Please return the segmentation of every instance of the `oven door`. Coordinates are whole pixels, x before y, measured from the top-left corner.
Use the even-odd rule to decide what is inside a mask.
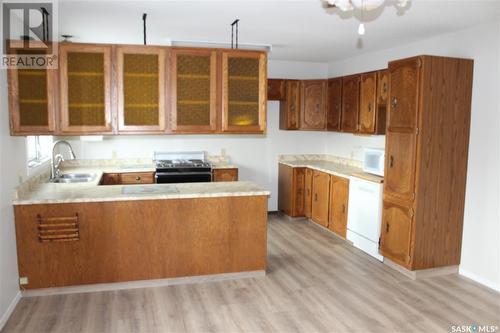
[[[156,183],[183,183],[204,182],[212,182],[212,172],[156,172]]]

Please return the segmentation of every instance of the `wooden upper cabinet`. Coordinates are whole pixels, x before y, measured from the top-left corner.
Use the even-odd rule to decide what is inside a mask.
[[[389,98],[389,71],[387,70],[381,70],[377,72],[377,103],[378,105],[387,106],[387,105]]]
[[[302,108],[301,113],[300,129],[305,130],[326,130],[326,104],[327,84],[327,80],[306,80],[301,82],[301,90]]]
[[[340,131],[341,129],[342,100],[342,78],[337,78],[328,80],[327,103],[327,130],[332,131]]]
[[[389,65],[390,79],[390,96],[388,116],[388,121],[387,123],[389,131],[412,131],[416,128],[417,120],[420,74],[421,58],[411,58],[394,62]]]
[[[300,125],[300,111],[301,107],[300,105],[301,101],[300,90],[300,81],[296,80],[285,80],[285,94],[284,98],[280,103],[280,130],[295,130],[299,129]]]
[[[222,131],[229,132],[261,133],[265,132],[266,128],[267,90],[267,57],[265,53],[260,52],[238,51],[222,51]]]
[[[344,238],[346,237],[347,227],[347,212],[348,208],[349,186],[349,180],[345,178],[334,176],[332,174],[330,182],[330,204],[329,221],[328,228],[334,232],[338,235]]]
[[[281,79],[268,79],[267,83],[267,99],[270,100],[274,100],[281,101],[285,96],[285,80]]]
[[[368,73],[361,74],[360,93],[359,125],[358,132],[364,134],[371,134],[375,133],[376,127],[377,101],[377,72],[372,72]]]
[[[8,69],[9,101],[11,135],[53,134],[55,127],[55,118],[54,120],[56,106],[55,97],[55,92],[57,80],[56,70],[46,69]]]
[[[410,262],[411,235],[413,215],[413,208],[386,201],[384,201],[383,208],[383,216],[381,232],[380,249],[381,254],[391,260],[406,266]]]
[[[315,222],[325,227],[329,226],[328,225],[329,215],[329,203],[330,181],[330,175],[326,173],[314,170],[313,173],[313,181],[312,190],[313,188],[311,219]]]
[[[64,133],[111,133],[113,130],[111,122],[111,46],[107,45],[73,44],[60,44],[59,55],[60,61],[59,65],[60,79],[60,131]]]
[[[173,49],[171,52],[170,87],[171,95],[171,130],[181,132],[214,132],[217,128],[217,52],[212,50],[188,49]]]
[[[166,117],[165,112],[165,94],[166,90],[165,81],[165,63],[166,61],[165,48],[145,46],[119,46],[116,50],[117,72],[118,122],[118,130],[125,132],[129,131],[138,132],[161,132],[165,130]]]
[[[342,98],[342,109],[341,130],[345,132],[349,132],[353,133],[357,131],[358,127],[359,102],[360,88],[360,83],[361,79],[360,75],[351,75],[343,78]]]

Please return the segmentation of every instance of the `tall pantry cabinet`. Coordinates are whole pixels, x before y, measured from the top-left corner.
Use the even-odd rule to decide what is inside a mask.
[[[386,141],[386,159],[384,183],[383,216],[380,245],[380,252],[386,258],[411,270],[415,270],[458,265],[460,261],[468,150],[472,87],[473,60],[428,56],[420,56],[389,63],[389,93]]]

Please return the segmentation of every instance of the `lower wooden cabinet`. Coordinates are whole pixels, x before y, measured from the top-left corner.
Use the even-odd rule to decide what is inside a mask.
[[[346,237],[347,227],[348,198],[349,196],[349,180],[345,178],[334,176],[332,175],[330,179],[330,207],[328,228],[334,232],[338,235],[344,238]]]
[[[144,184],[155,184],[155,172],[132,172],[130,173],[104,173],[100,181],[100,185],[123,185]]]
[[[223,169],[213,169],[212,172],[212,182],[217,182],[238,181],[238,169],[236,168],[227,168]]]
[[[266,239],[267,221],[267,196],[207,198],[79,203],[20,205],[14,206],[19,277],[25,277],[28,283],[22,286],[27,289],[50,288],[99,283],[123,282],[130,281],[265,270],[267,251]]]
[[[297,167],[296,168],[280,163],[279,168],[278,201],[278,209],[291,217],[306,217],[310,219],[321,226],[326,227],[340,236],[345,238],[347,229],[347,216],[349,189],[349,180],[346,178],[334,176],[327,173],[307,168]]]
[[[329,211],[329,203],[330,181],[330,175],[326,173],[314,170],[313,175],[312,188],[313,186],[312,196],[311,219],[315,222],[325,227],[329,226],[328,225]]]
[[[305,168],[294,168],[280,163],[279,166],[278,189],[278,210],[283,212],[287,215],[293,217],[300,217],[304,216],[304,194]]]
[[[414,214],[413,212],[413,208],[405,205],[384,200],[383,207],[383,217],[380,244],[380,251],[383,256],[391,260],[404,266],[408,265],[410,261],[410,250],[411,238],[412,222]]]
[[[116,173],[104,173],[101,179],[100,184],[101,185],[119,185],[120,183],[120,174]]]
[[[307,218],[311,218],[312,200],[312,193],[313,189],[312,185],[313,174],[313,170],[307,168],[305,172],[305,182],[304,189],[305,187],[304,201],[304,214]]]

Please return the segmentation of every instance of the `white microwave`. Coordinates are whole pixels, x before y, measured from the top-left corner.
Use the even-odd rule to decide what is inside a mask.
[[[365,148],[364,151],[363,167],[363,171],[368,173],[373,174],[380,176],[384,176],[385,153],[384,149],[369,148]]]

